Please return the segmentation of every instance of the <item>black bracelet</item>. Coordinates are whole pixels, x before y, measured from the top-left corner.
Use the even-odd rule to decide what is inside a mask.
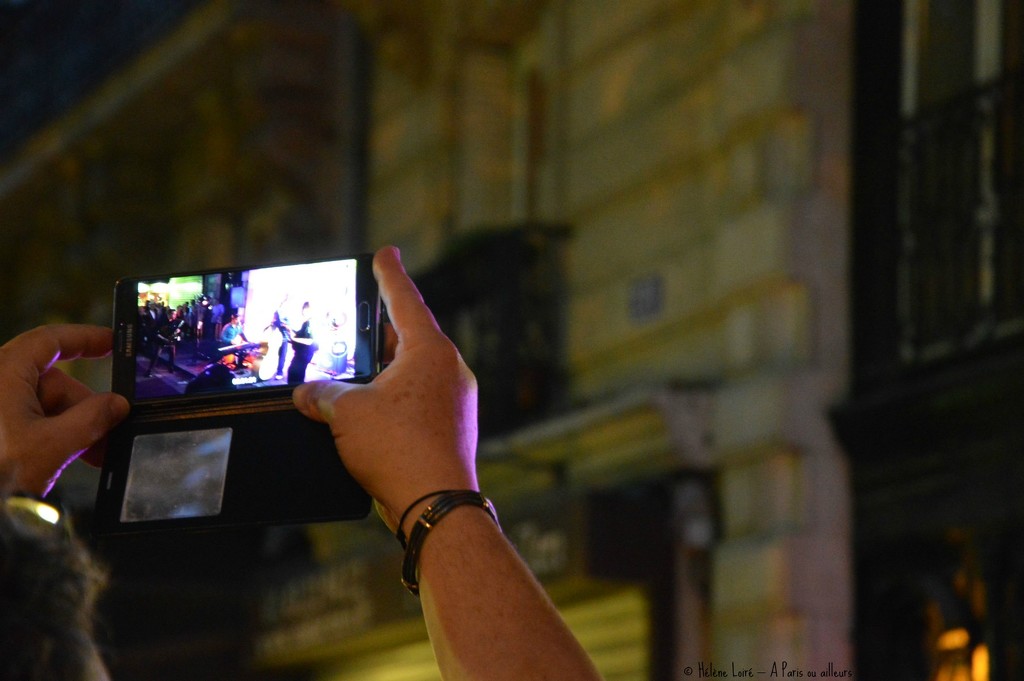
[[[402,583],[414,596],[419,594],[418,574],[418,558],[427,534],[442,518],[455,508],[465,505],[471,505],[484,509],[498,525],[498,519],[492,503],[478,492],[467,490],[441,493],[440,497],[424,510],[411,531],[402,567]]]
[[[450,494],[463,490],[441,490],[428,493],[418,498],[410,504],[402,514],[397,527],[395,536],[404,550],[407,545],[406,538],[403,531],[404,521],[415,506],[431,497]],[[465,490],[471,492],[473,490]]]

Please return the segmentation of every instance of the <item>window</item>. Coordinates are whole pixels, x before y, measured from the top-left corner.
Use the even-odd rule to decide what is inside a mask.
[[[1018,4],[1001,0],[907,0],[882,8],[859,8],[858,33],[855,156],[855,232],[857,383],[862,389],[992,349],[1012,338],[1024,337],[1024,139],[1024,98],[1021,93],[1021,11]]]

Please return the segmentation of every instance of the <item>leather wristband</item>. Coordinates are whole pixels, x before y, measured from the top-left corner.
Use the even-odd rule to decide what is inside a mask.
[[[478,492],[468,490],[443,492],[425,509],[411,530],[402,567],[402,584],[414,595],[419,595],[418,572],[418,559],[427,534],[439,521],[451,511],[461,506],[470,505],[484,509],[499,526],[497,515],[491,502]]]
[[[422,502],[432,497],[455,493],[462,490],[441,490],[428,493],[418,498],[414,502],[410,503],[399,519],[395,535],[404,550],[407,546],[407,541],[403,530],[404,522],[413,508]],[[474,490],[464,490],[471,492]]]

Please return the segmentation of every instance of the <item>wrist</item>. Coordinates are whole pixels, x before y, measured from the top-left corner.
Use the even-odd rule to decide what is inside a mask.
[[[431,503],[440,496],[451,493],[456,490],[446,489],[427,493],[419,497],[407,505],[401,515],[397,517],[395,535],[404,550],[407,546],[407,540],[421,515],[429,508]]]
[[[398,504],[389,503],[383,506],[388,509],[387,524],[403,547],[418,519],[431,503],[442,495],[458,492],[477,492],[480,486],[474,474],[447,473],[442,475],[432,475],[428,480],[425,475],[420,485],[404,487],[410,491],[418,491],[419,495],[414,497],[411,493]]]
[[[446,497],[453,496],[480,495],[475,486],[462,488],[441,489],[421,495],[407,506],[397,520],[395,527],[395,536],[404,550],[407,548],[407,544],[416,526],[425,513],[429,512],[434,503]]]
[[[402,568],[402,583],[414,596],[419,594],[419,560],[425,541],[436,525],[452,512],[464,507],[474,507],[484,510],[500,532],[500,524],[492,503],[478,492],[473,490],[443,491],[429,496],[432,500],[418,517],[409,532],[407,544],[400,533],[398,538],[403,544],[405,552]]]

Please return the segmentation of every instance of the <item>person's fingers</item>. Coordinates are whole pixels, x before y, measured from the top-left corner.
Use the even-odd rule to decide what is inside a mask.
[[[79,455],[78,459],[95,468],[102,468],[105,456],[107,450],[108,438],[103,437]]]
[[[352,390],[360,389],[360,385],[334,381],[311,381],[296,387],[293,393],[293,402],[299,411],[307,417],[319,422],[332,423],[334,418],[336,401],[344,394]]]
[[[89,396],[59,414],[48,419],[44,426],[50,431],[54,449],[68,453],[79,453],[94,444],[127,416],[129,411],[129,403],[123,396],[112,393],[98,393]]]
[[[59,369],[54,367],[44,373],[39,379],[37,390],[38,399],[44,414],[49,415],[59,414],[93,394],[94,391],[77,380],[69,376]]]
[[[407,274],[401,262],[398,249],[394,247],[385,247],[376,252],[373,263],[374,272],[378,282],[381,297],[386,305],[388,315],[399,338],[405,343],[415,342],[420,339],[438,334],[439,328],[433,315],[425,304],[419,291]]]
[[[100,393],[90,395],[57,415],[36,421],[24,435],[26,444],[36,449],[36,454],[23,460],[17,474],[18,481],[23,488],[43,494],[48,491],[53,482],[66,465],[80,454],[100,442],[110,430],[124,419],[129,411],[129,404],[123,396],[111,393]]]
[[[0,347],[0,374],[7,378],[4,397],[11,405],[22,405],[27,414],[33,412],[40,381],[56,360],[83,357],[93,358],[106,356],[111,350],[112,332],[106,327],[79,325],[54,325],[35,328],[16,337]]]
[[[40,374],[46,372],[53,363],[62,359],[93,358],[103,357],[110,353],[112,346],[112,332],[109,328],[98,326],[62,324],[39,327],[17,336],[0,349],[0,364],[32,367]]]

